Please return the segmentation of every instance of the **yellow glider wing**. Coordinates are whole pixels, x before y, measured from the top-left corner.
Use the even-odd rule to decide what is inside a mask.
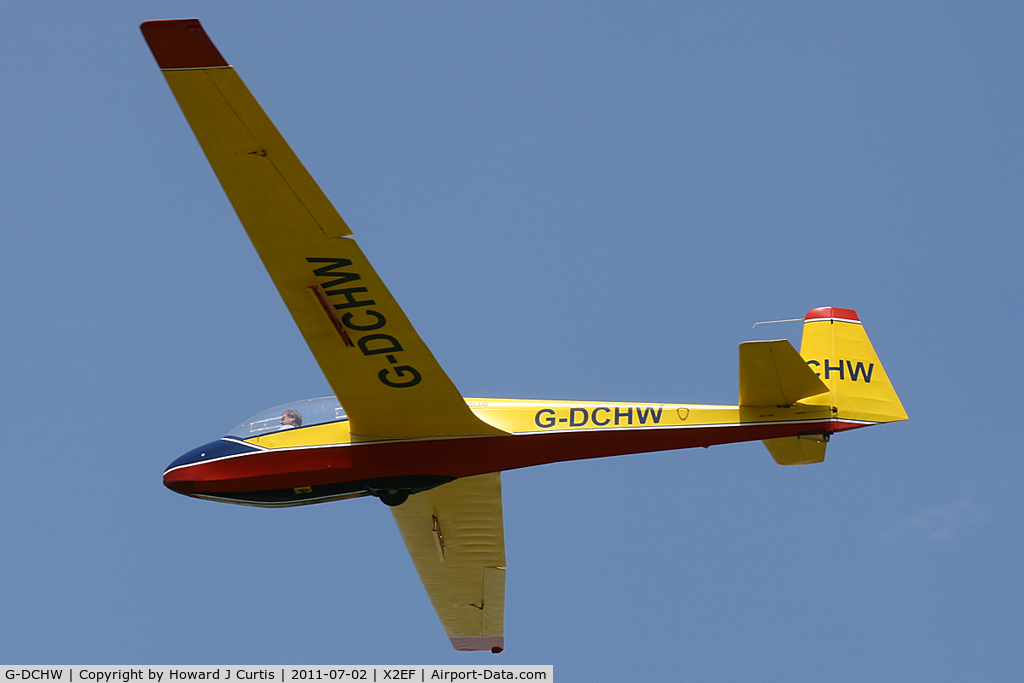
[[[463,651],[486,650],[499,653],[504,647],[503,632],[505,581],[505,561],[500,472],[460,479],[412,496],[402,505],[392,508],[393,515],[422,582],[454,648]]]
[[[146,22],[140,27],[193,131],[264,264],[332,388],[349,417],[355,438],[376,439],[495,434],[504,433],[476,418],[356,244],[350,230],[233,69],[226,62],[195,19]]]

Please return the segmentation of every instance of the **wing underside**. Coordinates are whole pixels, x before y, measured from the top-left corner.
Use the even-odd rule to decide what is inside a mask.
[[[323,372],[350,419],[355,438],[376,439],[501,434],[474,415],[363,254],[347,226],[236,73],[221,56],[196,20],[174,20],[143,23],[142,31],[201,146],[256,249]]]
[[[505,563],[500,472],[460,479],[412,496],[403,504],[391,510],[417,571],[442,624],[456,650],[489,650],[500,653],[504,646],[503,634],[505,579]]]

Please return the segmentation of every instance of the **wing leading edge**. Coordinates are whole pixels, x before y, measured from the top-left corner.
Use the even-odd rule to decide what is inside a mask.
[[[359,248],[348,227],[240,79],[206,35],[197,19],[146,22],[140,27],[183,112],[249,236],[330,385],[350,418],[355,438],[380,439],[503,434],[474,415]]]

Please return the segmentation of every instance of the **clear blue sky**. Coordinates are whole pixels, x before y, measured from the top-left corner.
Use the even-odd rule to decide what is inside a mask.
[[[44,1],[7,6],[0,50],[2,259],[0,270],[0,401],[8,425],[1,443],[4,489],[0,502],[0,660],[4,663],[552,663],[559,681],[690,679],[716,681],[1012,680],[1024,670],[1024,464],[1016,411],[1022,379],[1023,5],[1009,2],[871,2],[841,9],[823,3],[489,3]],[[836,437],[823,465],[780,469],[759,443],[556,465],[508,473],[503,477],[508,565],[506,652],[499,656],[451,652],[386,508],[372,498],[285,510],[253,509],[188,499],[161,487],[167,463],[263,408],[330,392],[216,182],[136,27],[144,20],[198,16],[346,219],[369,257],[464,395],[734,403],[738,343],[760,335],[796,337],[800,325],[750,329],[755,321],[801,317],[809,308],[830,305],[857,309],[912,419]]]

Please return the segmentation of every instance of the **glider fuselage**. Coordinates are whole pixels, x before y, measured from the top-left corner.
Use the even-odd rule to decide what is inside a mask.
[[[481,420],[504,431],[506,435],[435,437],[416,439],[366,440],[350,433],[347,418],[290,430],[273,427],[251,437],[228,436],[185,454],[169,466],[163,477],[166,487],[186,495],[246,505],[283,507],[375,494],[388,490],[421,491],[459,478],[557,462],[795,436],[821,438],[838,431],[864,426],[863,422],[835,419],[829,406],[754,407],[698,405],[466,399],[469,406]]]

